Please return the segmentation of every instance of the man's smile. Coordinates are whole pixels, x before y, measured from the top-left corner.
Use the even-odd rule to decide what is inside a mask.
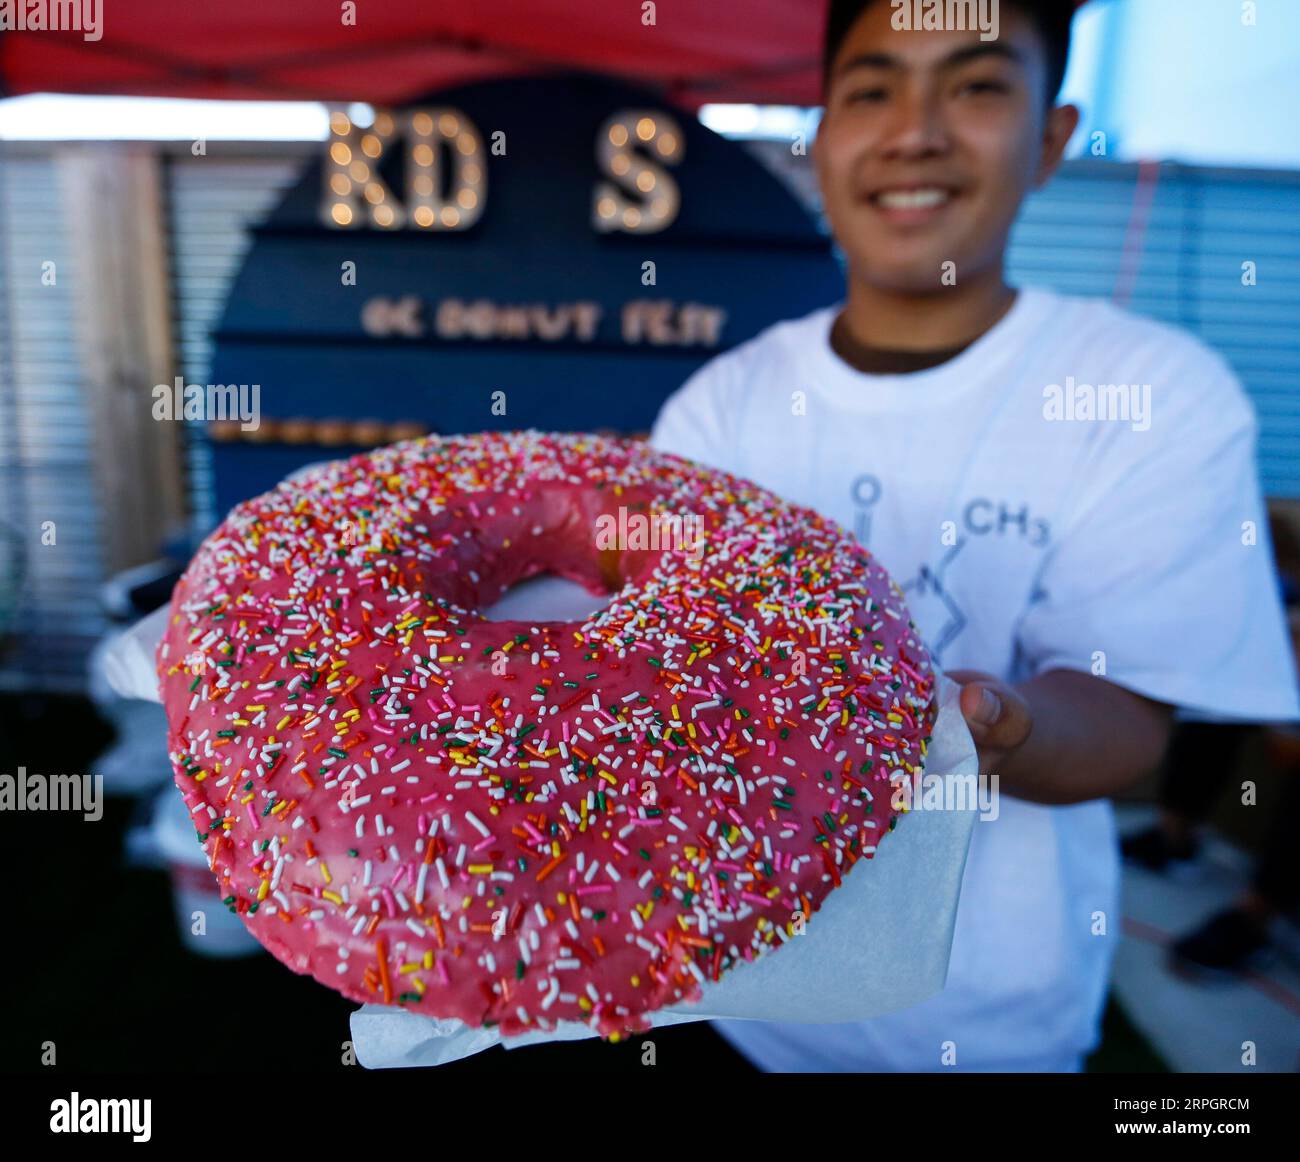
[[[882,186],[867,193],[862,201],[892,223],[899,225],[914,225],[926,223],[938,217],[961,193],[956,187],[932,182],[910,182]]]

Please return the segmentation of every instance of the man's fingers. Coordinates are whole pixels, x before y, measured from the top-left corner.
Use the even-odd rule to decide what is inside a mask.
[[[1019,746],[1028,736],[1030,725],[1029,707],[1015,691],[1000,683],[973,682],[964,686],[961,693],[960,704],[963,714],[977,742],[989,748],[1013,748]]]

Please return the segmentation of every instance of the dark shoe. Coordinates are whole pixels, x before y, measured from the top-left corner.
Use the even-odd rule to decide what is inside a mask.
[[[1226,978],[1239,976],[1252,969],[1258,968],[1269,959],[1270,943],[1267,933],[1254,919],[1238,909],[1230,908],[1214,916],[1199,928],[1175,941],[1169,948],[1170,967],[1175,971],[1194,977]]]
[[[1189,868],[1195,859],[1198,847],[1194,841],[1182,847],[1172,844],[1161,827],[1155,825],[1121,839],[1120,846],[1123,858],[1153,872],[1160,873],[1181,868]]]

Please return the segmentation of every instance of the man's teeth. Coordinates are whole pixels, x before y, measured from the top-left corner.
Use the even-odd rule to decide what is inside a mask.
[[[877,199],[882,206],[892,209],[909,210],[934,208],[946,203],[950,196],[947,190],[935,188],[889,191],[881,192]]]

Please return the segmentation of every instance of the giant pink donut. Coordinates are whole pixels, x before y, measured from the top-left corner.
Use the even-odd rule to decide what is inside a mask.
[[[415,440],[319,467],[237,507],[201,548],[178,585],[157,659],[176,778],[226,902],[275,957],[358,1001],[380,1002],[513,1034],[581,1020],[606,1037],[648,1028],[647,1013],[698,996],[700,984],[780,946],[894,825],[890,778],[919,773],[934,720],[933,668],[897,589],[867,551],[836,524],[743,481],[630,441],[526,432]],[[479,612],[521,578],[557,573],[613,600],[584,622],[486,621]]]

